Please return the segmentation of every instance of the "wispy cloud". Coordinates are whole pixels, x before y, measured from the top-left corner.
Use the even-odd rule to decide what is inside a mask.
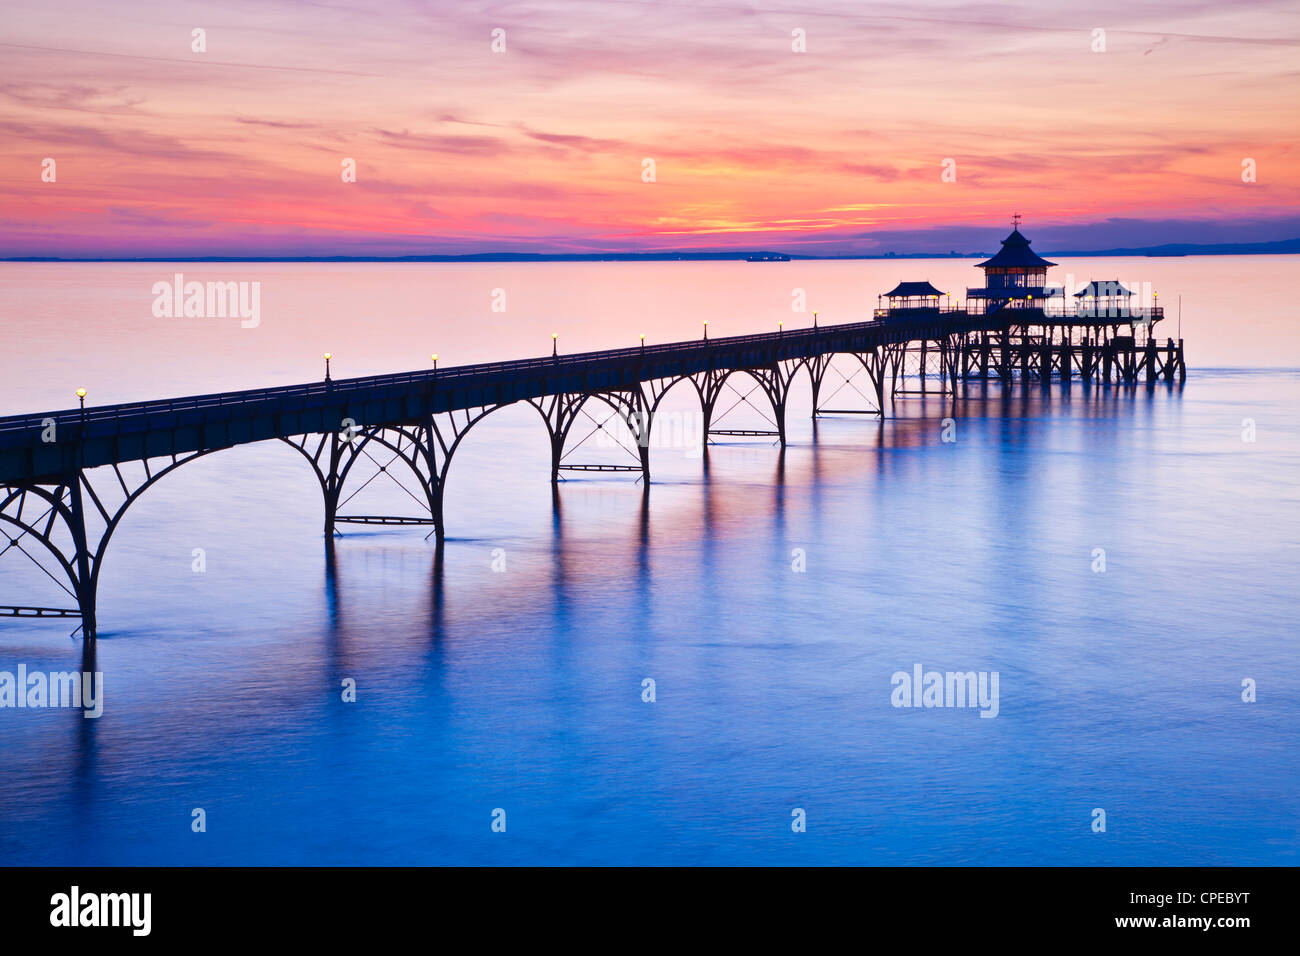
[[[0,195],[6,205],[0,255],[61,247],[229,253],[242,245],[321,251],[517,248],[642,248],[675,244],[836,248],[936,238],[939,230],[985,229],[1019,209],[1043,235],[1100,222],[1117,234],[1147,235],[1135,223],[1278,222],[1282,210],[1300,207],[1300,176],[1293,155],[1300,15],[1293,3],[1262,0],[1225,6],[1218,0],[1063,0],[1059,3],[923,0],[866,5],[850,0],[689,3],[684,0],[527,0],[433,4],[404,0],[376,9],[347,0],[310,4],[272,0],[228,10],[180,0],[161,15],[141,0],[126,0],[109,11],[87,0],[65,0],[55,8],[27,5],[9,11],[0,55]],[[206,26],[209,53],[189,49],[193,24]],[[44,158],[58,160],[58,182],[41,181]],[[505,52],[492,52],[492,29],[505,30]],[[341,180],[342,161],[356,163],[356,183]],[[1106,30],[1106,52],[1092,52],[1095,29]],[[1241,180],[1244,159],[1255,161],[1256,182]]]

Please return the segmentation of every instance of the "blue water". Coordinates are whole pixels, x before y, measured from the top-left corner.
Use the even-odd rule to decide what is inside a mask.
[[[0,710],[0,862],[7,864],[806,864],[1297,864],[1300,684],[1296,650],[1300,372],[1194,370],[1184,389],[977,390],[951,410],[938,398],[901,398],[890,420],[823,419],[815,432],[796,397],[786,454],[761,442],[714,445],[705,462],[683,449],[654,449],[649,497],[628,478],[566,482],[552,498],[544,434],[532,411],[507,409],[478,427],[454,463],[447,501],[450,537],[440,567],[421,530],[351,530],[325,562],[319,492],[304,462],[280,443],[234,449],[185,466],[134,505],[111,547],[102,582],[96,667],[105,673],[106,709],[97,721],[66,710]],[[999,712],[891,707],[892,674],[924,668],[1000,673]],[[0,669],[67,670],[82,660],[67,623],[0,623]],[[793,809],[806,810],[807,833],[791,832]],[[5,557],[0,578],[6,592],[19,581]],[[1242,702],[1242,679],[1257,681],[1257,702]],[[206,811],[207,832],[191,832],[193,808]],[[342,679],[356,680],[357,702],[342,702]],[[1093,808],[1106,810],[1107,832],[1092,832]],[[942,442],[942,418],[953,416],[956,442]],[[506,811],[506,833],[492,832],[493,809]],[[656,681],[656,701],[642,702],[642,679]],[[204,550],[207,571],[193,572],[193,548]],[[1241,440],[1245,418],[1255,421],[1255,442]]]

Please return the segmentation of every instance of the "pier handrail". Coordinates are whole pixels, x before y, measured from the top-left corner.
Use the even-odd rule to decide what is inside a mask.
[[[807,344],[819,338],[882,328],[877,320],[794,330],[695,340],[504,361],[342,379],[320,380],[302,384],[194,395],[165,399],[85,407],[84,420],[88,425],[132,416],[251,405],[288,398],[333,397],[367,389],[396,385],[435,384],[439,387],[472,384],[486,377],[538,369],[577,371],[598,362],[641,358],[649,362],[658,357],[682,358],[697,353],[705,355],[748,345]],[[40,428],[49,418],[62,425],[82,422],[82,411],[76,407],[54,411],[0,417],[0,434]]]
[[[1004,325],[1021,309],[1000,309],[987,313],[973,313],[961,307],[944,306],[931,308],[876,309],[871,320],[790,330],[582,352],[350,378],[150,400],[0,417],[0,445],[13,446],[18,434],[42,428],[52,419],[57,425],[95,425],[154,415],[164,415],[217,408],[236,409],[294,399],[308,403],[297,407],[315,407],[319,400],[346,398],[367,390],[406,385],[425,386],[440,393],[481,384],[498,384],[502,377],[538,370],[573,373],[598,370],[602,364],[637,360],[652,371],[657,360],[695,360],[751,348],[776,346],[781,358],[801,357],[800,350],[859,333],[876,332],[900,334],[934,328],[939,334],[985,330]],[[1131,309],[1122,317],[1081,314],[1061,316],[1035,308],[1022,311],[1059,321],[1063,317],[1100,325],[1124,324],[1135,319],[1157,321],[1164,316],[1161,307]]]

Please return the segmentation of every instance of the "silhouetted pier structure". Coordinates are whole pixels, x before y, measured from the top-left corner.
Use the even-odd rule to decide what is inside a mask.
[[[1116,281],[1092,281],[1074,294],[1075,302],[1067,305],[1064,289],[1047,284],[1047,270],[1055,264],[1035,254],[1019,229],[1019,216],[997,255],[979,265],[986,277],[985,286],[968,288],[964,305],[940,304],[945,294],[928,282],[903,282],[880,298],[888,302],[875,310],[875,318],[884,322],[923,316],[985,316],[988,324],[955,338],[909,342],[890,365],[896,376],[909,374],[917,379],[917,388],[897,390],[925,392],[951,389],[953,381],[979,379],[1028,382],[1070,381],[1075,376],[1087,383],[1118,384],[1186,380],[1182,339],[1160,341],[1154,330],[1165,314],[1156,304],[1144,308],[1133,304],[1134,293]]]
[[[97,583],[109,540],[132,503],[157,482],[191,460],[234,446],[277,439],[295,449],[312,467],[324,499],[324,536],[329,548],[339,524],[428,526],[440,546],[445,534],[443,499],[451,461],[471,428],[499,408],[526,403],[538,412],[550,438],[552,483],[564,472],[634,472],[649,485],[651,430],[664,395],[676,384],[689,380],[700,400],[704,437],[764,437],[786,446],[787,399],[797,374],[808,373],[815,416],[855,410],[824,407],[821,392],[835,356],[846,356],[869,383],[866,413],[885,416],[887,399],[907,391],[899,383],[915,378],[923,390],[955,394],[962,383],[991,379],[1005,383],[1080,379],[1105,384],[1184,380],[1182,343],[1159,346],[1151,334],[1161,309],[1129,309],[1127,289],[1096,286],[1068,310],[1058,294],[1037,280],[1043,266],[1024,255],[1029,245],[1016,230],[1008,239],[1013,253],[983,264],[991,278],[984,288],[968,291],[968,308],[939,305],[940,292],[928,283],[902,283],[868,322],[665,344],[437,369],[352,379],[330,379],[301,385],[93,407],[68,410],[0,418],[0,555],[17,550],[35,561],[70,598],[70,606],[1,605],[0,617],[80,617],[85,637],[95,637]],[[391,455],[380,471],[402,468],[417,485],[415,514],[365,514],[346,512],[359,464]],[[634,464],[572,462],[574,427],[589,405],[605,407],[633,444]],[[772,430],[719,427],[718,402],[736,375],[747,377],[770,405]],[[56,567],[51,573],[31,551],[43,551]]]

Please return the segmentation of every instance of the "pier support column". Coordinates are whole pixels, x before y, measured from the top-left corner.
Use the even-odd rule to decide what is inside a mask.
[[[824,356],[816,356],[808,362],[808,368],[811,392],[811,419],[816,420],[819,414],[820,391],[825,372],[829,365],[829,360]]]
[[[324,536],[328,550],[332,548],[335,532],[335,521],[337,514],[339,487],[340,444],[337,431],[330,434],[330,442],[328,470],[325,476],[324,499]]]
[[[83,639],[94,642],[97,636],[96,605],[96,580],[91,571],[91,556],[88,545],[82,488],[83,474],[79,471],[68,484],[71,495],[70,508],[70,528],[76,554],[76,596],[82,623]]]
[[[647,426],[645,443],[640,445],[640,454],[642,470],[642,477],[645,489],[648,491],[650,482],[650,460],[648,442],[649,431]]]
[[[442,546],[445,540],[445,528],[443,504],[444,492],[444,481],[438,478],[430,489],[430,508],[434,531],[435,542],[438,547]]]
[[[449,459],[445,460],[441,469],[438,466],[438,434],[434,424],[434,420],[431,415],[420,427],[422,449],[428,473],[426,492],[434,531],[436,549],[440,556],[445,538],[445,527],[443,507],[443,496],[446,475]]]
[[[552,433],[550,437],[551,451],[551,484],[558,486],[560,478],[560,469],[562,458],[565,435],[560,433]]]
[[[872,363],[868,371],[875,390],[880,417],[883,421],[885,414],[884,407],[885,381],[888,371],[887,366],[888,360],[882,348],[877,348],[872,355]]]

